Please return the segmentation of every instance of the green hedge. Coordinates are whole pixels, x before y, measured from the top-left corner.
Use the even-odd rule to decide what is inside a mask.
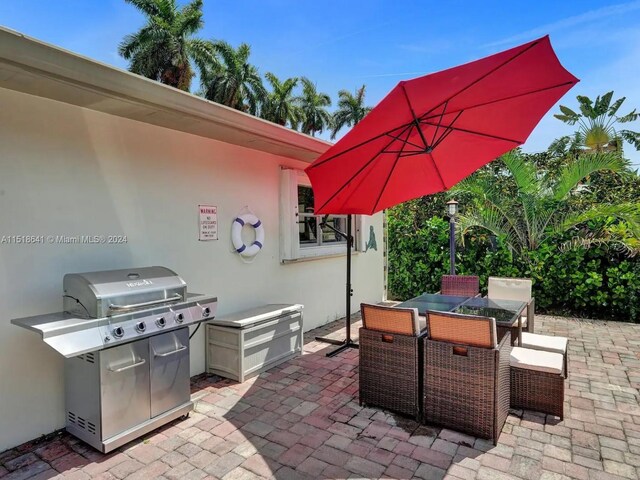
[[[562,252],[558,245],[565,239],[560,239],[555,243],[550,242],[529,253],[527,259],[515,258],[499,243],[493,249],[488,236],[480,234],[466,237],[464,246],[459,246],[456,261],[457,273],[479,275],[482,287],[486,288],[488,276],[524,277],[533,278],[537,312],[544,312],[574,315],[590,318],[600,318],[640,322],[640,259],[626,257],[604,247],[580,248]],[[448,221],[437,217],[424,220],[416,220],[417,216],[409,207],[389,211],[389,293],[392,298],[407,299],[427,291],[434,292],[439,290],[440,277],[449,272]]]

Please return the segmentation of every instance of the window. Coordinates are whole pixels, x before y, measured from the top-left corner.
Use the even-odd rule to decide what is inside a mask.
[[[281,210],[280,214],[281,232],[281,260],[286,261],[325,256],[337,255],[346,253],[346,239],[330,228],[346,233],[347,223],[347,215],[315,215],[313,193],[310,182],[303,171],[283,167],[281,171]],[[357,221],[353,221],[353,235],[357,236]]]
[[[314,214],[314,201],[313,192],[311,186],[298,184],[297,190],[298,194],[298,218],[297,222],[298,226],[300,248],[305,248],[319,246],[333,245],[342,243],[346,245],[346,239],[326,226],[327,225],[338,231],[346,233],[347,225],[347,215],[330,215],[320,216]]]

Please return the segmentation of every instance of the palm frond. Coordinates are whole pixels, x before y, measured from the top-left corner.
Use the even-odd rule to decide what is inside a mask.
[[[628,130],[622,130],[618,133],[623,139],[633,145],[637,149],[635,150],[640,150],[640,133]]]
[[[640,211],[637,204],[624,203],[615,205],[605,204],[595,205],[584,211],[567,213],[557,221],[550,225],[551,234],[563,233],[574,227],[591,221],[605,219],[615,219],[624,221],[636,230],[640,224]]]
[[[626,123],[634,121],[638,119],[639,114],[637,113],[635,108],[633,111],[626,115],[622,117],[617,118],[617,121],[621,123]]]
[[[618,99],[609,107],[608,114],[609,117],[614,117],[621,106],[626,99],[626,97],[623,97]]]
[[[568,164],[560,171],[557,181],[551,186],[552,192],[552,198],[557,201],[564,199],[580,182],[593,173],[603,171],[619,172],[624,170],[628,163],[620,156],[616,153],[610,152],[595,152],[582,155],[576,160]]]
[[[526,194],[533,194],[539,191],[539,185],[537,181],[536,168],[534,164],[523,159],[517,150],[513,150],[501,156],[501,159],[510,172],[517,187],[520,192]]]
[[[605,115],[608,111],[613,93],[613,91],[610,91],[605,94],[597,97],[595,103],[594,107],[594,111],[597,116]]]
[[[637,256],[640,252],[640,250],[635,243],[630,243],[622,239],[608,237],[582,236],[575,236],[569,240],[561,243],[559,247],[560,251],[564,252],[576,249],[587,249],[595,247],[603,247],[630,258]]]
[[[558,106],[563,114],[554,114],[554,117],[570,125],[574,125],[578,121],[580,117],[578,113],[567,107],[563,105]]]
[[[593,101],[588,97],[579,95],[575,98],[577,98],[582,115],[588,118],[593,118],[598,117],[593,107]]]
[[[143,13],[149,16],[161,15],[160,2],[153,0],[124,0],[128,3],[135,7]]]
[[[473,229],[478,228],[486,230],[497,236],[513,249],[520,250],[523,248],[523,244],[519,241],[519,238],[511,224],[506,221],[503,214],[498,209],[490,208],[486,208],[481,210],[475,210],[459,215],[457,221],[460,231],[463,236]]]

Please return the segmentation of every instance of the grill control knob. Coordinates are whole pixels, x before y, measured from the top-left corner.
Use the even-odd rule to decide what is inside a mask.
[[[142,322],[138,322],[135,327],[138,332],[141,333],[145,332],[146,328],[145,322],[141,321]]]
[[[183,313],[176,313],[175,318],[176,322],[178,323],[182,323],[184,319],[184,317]]]
[[[115,327],[112,332],[114,337],[117,338],[122,338],[124,335],[124,329],[121,327]]]
[[[166,322],[164,317],[161,317],[156,320],[156,324],[157,326],[162,328],[163,327],[166,325]]]
[[[210,308],[208,307],[204,307],[202,311],[202,314],[204,318],[209,317],[210,313]]]

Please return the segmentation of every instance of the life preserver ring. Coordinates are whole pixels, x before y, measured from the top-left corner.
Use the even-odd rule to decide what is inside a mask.
[[[244,257],[253,257],[262,249],[264,242],[264,228],[261,221],[254,215],[249,213],[238,216],[233,222],[231,234],[232,242],[236,252]],[[255,229],[255,241],[249,246],[244,244],[241,236],[242,228],[246,223]]]

